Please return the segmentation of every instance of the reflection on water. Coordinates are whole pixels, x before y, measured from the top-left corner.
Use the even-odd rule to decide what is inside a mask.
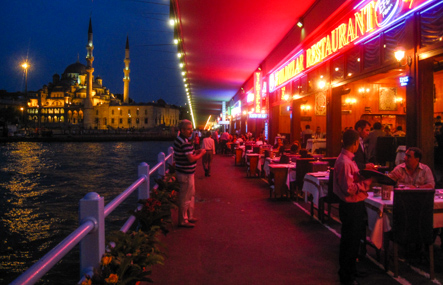
[[[166,152],[172,142],[116,142],[94,143],[36,143],[20,142],[16,143],[0,144],[0,285],[9,283],[73,231],[78,225],[78,204],[80,199],[89,192],[93,191],[103,195],[107,204],[137,179],[137,166],[142,162],[147,162],[151,167],[156,164],[157,154],[161,151]],[[78,252],[73,252],[49,273],[40,284],[54,284],[60,278],[73,284],[77,282],[79,275]],[[137,196],[133,195],[129,200],[106,219],[107,228],[118,229],[127,217],[127,211],[134,208]]]

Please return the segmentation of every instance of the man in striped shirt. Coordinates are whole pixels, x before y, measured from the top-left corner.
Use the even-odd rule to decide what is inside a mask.
[[[180,132],[174,142],[174,155],[176,174],[177,179],[180,183],[179,204],[178,225],[182,227],[192,228],[197,220],[193,215],[194,213],[194,201],[195,193],[194,176],[197,160],[201,158],[205,153],[205,149],[202,149],[195,151],[193,145],[189,140],[192,134],[192,130],[193,130],[191,121],[187,120],[182,120],[179,124],[179,130]]]

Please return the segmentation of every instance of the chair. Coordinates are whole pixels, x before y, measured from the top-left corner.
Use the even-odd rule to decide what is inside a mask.
[[[255,177],[257,174],[257,168],[259,160],[259,156],[257,155],[253,155],[255,156],[247,156],[248,158],[248,163],[247,161],[248,166],[247,171],[247,176],[250,177]]]
[[[312,164],[311,169],[312,167],[312,172],[314,172],[327,171],[327,170],[329,166],[328,162],[324,161],[311,161],[310,163]]]
[[[319,202],[319,217],[321,222],[324,223],[324,204],[327,203],[328,205],[328,209],[327,213],[328,219],[329,221],[331,218],[331,208],[332,204],[336,204],[340,203],[340,199],[333,191],[333,184],[334,168],[330,168],[329,178],[328,183],[328,192],[327,196],[320,199]]]
[[[272,198],[272,192],[274,192],[274,198],[277,198],[278,194],[281,197],[283,197],[284,193],[287,192],[286,180],[288,173],[288,168],[284,167],[285,168],[271,168],[271,173],[273,173],[274,182],[273,189],[270,186],[270,198]]]
[[[412,243],[415,244],[424,244],[429,246],[430,280],[434,279],[434,263],[433,244],[434,240],[433,233],[433,218],[435,189],[421,189],[415,190],[394,189],[393,212],[393,224],[390,238],[393,242],[394,258],[394,275],[398,278],[398,244],[405,245]],[[388,270],[388,255],[386,251],[385,256],[385,270]]]
[[[234,150],[235,156],[235,165],[242,165],[243,150],[239,148],[235,148],[235,152]]]
[[[303,193],[302,190],[304,181],[304,177],[307,173],[312,171],[312,165],[310,162],[316,160],[313,158],[298,158],[296,161],[296,192],[297,190],[296,196],[298,200],[298,193]]]
[[[287,155],[283,154],[282,154],[280,158],[279,164],[288,164],[290,161],[289,157]]]
[[[334,167],[335,165],[335,164],[337,157],[323,157],[319,159],[322,161],[327,161],[329,163],[329,167]]]
[[[260,153],[260,146],[253,146],[252,150],[254,150],[251,152],[256,153]]]

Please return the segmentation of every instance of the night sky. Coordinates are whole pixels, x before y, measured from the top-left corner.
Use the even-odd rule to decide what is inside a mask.
[[[76,62],[78,57],[80,62],[86,65],[86,49],[89,18],[92,18],[94,52],[94,76],[103,78],[103,84],[114,94],[123,94],[123,76],[126,36],[129,36],[130,52],[130,79],[129,96],[137,102],[148,102],[163,99],[168,103],[182,106],[187,102],[176,54],[176,48],[173,44],[173,29],[168,25],[169,7],[169,0],[76,0],[72,1],[60,0],[21,0],[19,1],[0,1],[0,29],[1,33],[0,58],[0,89],[10,92],[25,91],[24,71],[20,64],[27,58],[31,66],[28,72],[28,91],[37,91],[50,82],[55,73],[61,75],[67,66]]]

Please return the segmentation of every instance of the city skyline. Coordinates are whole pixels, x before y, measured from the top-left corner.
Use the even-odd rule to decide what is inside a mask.
[[[173,43],[173,29],[168,26],[169,1],[165,0],[150,1],[96,0],[78,0],[74,6],[72,2],[54,1],[27,1],[10,1],[2,3],[0,26],[3,42],[0,48],[0,88],[10,92],[25,91],[25,74],[21,64],[27,60],[30,65],[28,72],[28,91],[36,91],[51,82],[54,74],[62,74],[67,66],[78,61],[85,65],[88,26],[90,17],[92,19],[94,52],[94,77],[101,76],[103,83],[113,94],[123,94],[123,77],[126,37],[129,36],[130,54],[130,78],[129,97],[137,102],[149,102],[164,99],[167,103],[181,106],[185,105],[186,98],[176,54],[176,47]]]

